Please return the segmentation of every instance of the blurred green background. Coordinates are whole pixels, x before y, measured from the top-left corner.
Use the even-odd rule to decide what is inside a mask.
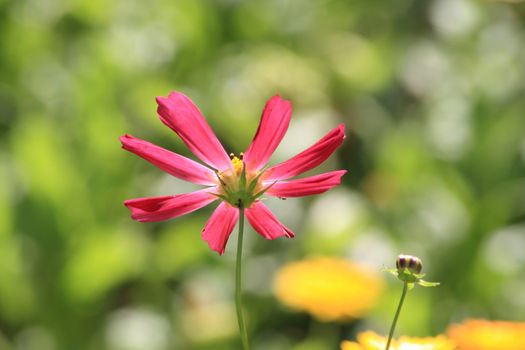
[[[1,0],[0,9],[0,350],[92,350],[239,349],[233,301],[234,238],[230,240],[224,257],[209,250],[199,233],[214,206],[169,222],[141,224],[131,220],[123,199],[186,192],[193,188],[121,149],[117,138],[126,132],[191,157],[179,138],[157,119],[155,97],[176,89],[190,96],[204,113],[229,152],[242,152],[253,137],[264,102],[276,92],[293,101],[294,113],[289,132],[271,161],[273,165],[304,149],[340,122],[347,124],[347,139],[340,151],[314,173],[340,168],[349,169],[342,186],[321,196],[267,202],[281,220],[298,234],[294,240],[267,241],[250,231],[246,237],[246,304],[253,349],[323,350],[336,348],[338,338],[365,328],[387,333],[401,285],[385,274],[389,287],[377,309],[367,318],[348,326],[321,323],[280,305],[272,294],[271,282],[276,269],[287,262],[315,255],[342,256],[374,267],[392,266],[399,252],[421,256],[429,279],[443,282],[441,288],[416,290],[409,296],[398,327],[398,334],[431,335],[443,332],[449,323],[471,317],[524,320],[525,304],[525,4],[469,0],[308,0],[185,0],[70,0]]]

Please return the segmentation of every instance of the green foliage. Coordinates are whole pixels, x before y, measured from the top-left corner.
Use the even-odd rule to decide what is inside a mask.
[[[413,335],[437,334],[464,315],[506,319],[523,318],[525,287],[525,106],[523,76],[525,21],[523,3],[465,0],[401,1],[272,0],[266,1],[139,0],[0,0],[0,334],[0,348],[32,350],[91,350],[236,349],[238,345],[232,300],[235,239],[230,239],[224,256],[218,257],[199,237],[211,208],[165,223],[141,224],[131,220],[123,199],[180,193],[194,189],[120,149],[118,137],[126,132],[191,157],[181,141],[156,118],[155,96],[181,89],[197,103],[228,150],[236,154],[245,150],[254,134],[264,102],[277,92],[294,103],[291,129],[271,161],[273,165],[303,150],[342,120],[347,126],[347,143],[315,173],[341,168],[349,170],[342,187],[319,196],[284,201],[265,199],[278,217],[298,234],[293,240],[267,241],[250,231],[246,235],[248,309],[265,311],[247,315],[255,346],[262,349],[333,349],[336,342],[314,334],[311,319],[281,309],[271,293],[272,272],[285,261],[320,254],[344,255],[379,269],[404,251],[421,256],[428,274],[443,284],[438,288],[412,293],[399,323],[398,332]],[[369,316],[367,326],[388,327],[392,303],[384,302]]]

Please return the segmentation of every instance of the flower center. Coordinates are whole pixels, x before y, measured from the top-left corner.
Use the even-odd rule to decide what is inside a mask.
[[[243,153],[242,151],[239,155],[239,157],[235,156],[232,152],[230,155],[231,161],[234,169],[234,173],[239,176],[241,175],[244,166],[243,161]]]
[[[217,176],[219,181],[219,193],[215,194],[235,207],[248,207],[268,189],[263,187],[262,183],[260,180],[263,171],[252,173],[247,171],[243,159],[243,152],[238,155],[230,154],[232,164],[232,168],[221,172],[217,172]]]

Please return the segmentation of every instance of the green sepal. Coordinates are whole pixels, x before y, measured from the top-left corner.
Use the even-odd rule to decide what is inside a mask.
[[[226,196],[219,194],[215,193],[211,193],[211,192],[209,193],[227,202],[227,200]]]
[[[260,178],[263,174],[262,170],[250,183],[248,187],[248,193],[252,193],[256,186]]]
[[[265,192],[273,186],[277,181],[274,182],[254,195],[254,200],[255,200],[262,196]]]
[[[413,283],[417,282],[419,278],[418,275],[411,272],[406,268],[405,269],[399,270],[398,271],[398,276],[397,276],[401,281],[409,283]]]
[[[226,183],[222,180],[221,176],[220,176],[218,171],[216,171],[215,174],[217,178],[221,184],[221,185],[226,186]]]
[[[425,281],[420,279],[417,283],[421,286],[424,287],[435,287],[440,285],[440,283],[438,282],[433,282]]]
[[[240,178],[240,188],[245,188],[246,186],[246,169],[243,161],[242,166],[242,170]]]
[[[391,274],[396,277],[398,277],[398,270],[396,268],[392,268],[388,269],[389,268],[384,268],[380,271],[385,272],[387,272]]]
[[[223,196],[226,198],[233,198],[234,196],[234,192],[226,186],[225,187],[224,185],[223,190],[226,193]],[[228,201],[227,199],[224,200]]]
[[[384,267],[381,271],[387,272],[398,278],[400,280],[407,283],[410,291],[414,287],[416,283],[423,287],[435,287],[441,284],[438,282],[431,282],[420,279],[426,275],[424,274],[417,274],[410,272],[407,268],[403,269],[391,268],[389,269]]]

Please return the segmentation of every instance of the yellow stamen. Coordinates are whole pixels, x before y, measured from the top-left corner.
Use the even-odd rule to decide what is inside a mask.
[[[240,175],[242,173],[243,167],[244,165],[242,159],[243,155],[241,152],[240,157],[234,156],[232,157],[231,161],[236,175]]]

